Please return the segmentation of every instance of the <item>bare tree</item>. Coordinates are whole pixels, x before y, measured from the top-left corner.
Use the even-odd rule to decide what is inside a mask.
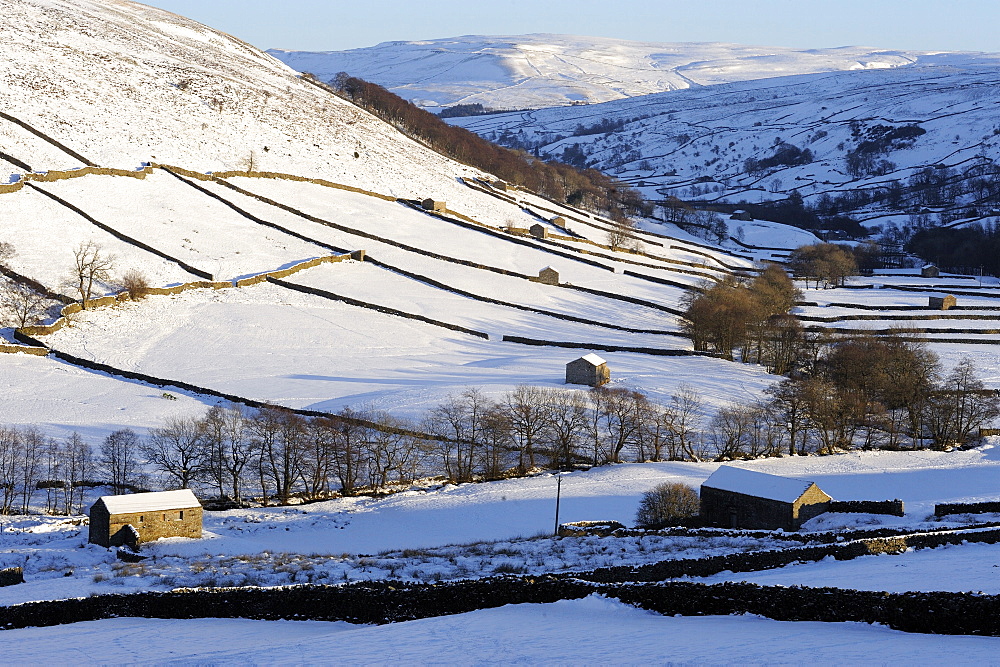
[[[402,432],[409,424],[386,413],[375,413],[370,418],[379,425],[379,429],[371,429],[368,440],[369,455],[368,460],[368,484],[374,489],[383,488],[392,482],[407,482],[413,479],[417,462],[418,449],[413,437]]]
[[[148,463],[171,480],[172,486],[179,488],[190,488],[191,484],[207,470],[210,455],[205,446],[205,433],[199,421],[189,418],[170,418],[163,427],[154,429],[146,441],[140,443],[139,448]]]
[[[142,300],[149,295],[150,289],[149,281],[145,274],[136,268],[132,268],[123,275],[120,282],[123,289],[128,292],[130,299],[134,301]]]
[[[361,476],[367,464],[367,449],[365,445],[365,428],[354,420],[361,416],[349,407],[345,407],[338,412],[339,419],[334,420],[335,433],[334,450],[334,470],[340,485],[340,493],[344,496],[354,496],[361,481]]]
[[[333,476],[336,426],[333,421],[327,418],[315,418],[307,421],[303,441],[302,460],[300,468],[306,497],[310,499],[320,499],[328,496],[330,492],[330,481]]]
[[[671,397],[669,405],[664,406],[665,418],[669,420],[668,445],[668,455],[671,460],[689,459],[695,461],[699,460],[696,445],[702,407],[702,399],[692,387],[682,384]]]
[[[641,249],[641,243],[633,234],[636,228],[635,222],[630,219],[626,218],[622,220],[613,221],[611,226],[607,233],[607,243],[610,248],[615,251],[625,249],[637,251]]]
[[[19,493],[21,500],[21,512],[27,514],[33,497],[37,489],[40,469],[47,441],[44,435],[36,427],[30,426],[21,429],[20,438],[21,444],[17,458],[17,481]]]
[[[8,282],[0,291],[0,305],[13,322],[16,327],[23,327],[37,323],[46,312],[48,305],[48,298],[26,285],[14,282]]]
[[[86,241],[78,246],[74,251],[74,260],[72,277],[85,309],[92,294],[95,283],[109,281],[115,264],[115,256],[106,252],[100,245],[92,241]]]
[[[532,469],[536,463],[536,446],[541,441],[543,432],[548,422],[548,408],[543,390],[538,387],[527,385],[520,385],[506,395],[504,404],[511,423],[512,433],[519,450],[519,469],[523,472]]]
[[[6,515],[11,513],[16,493],[16,484],[18,453],[21,447],[21,441],[20,432],[14,427],[0,426],[0,513]]]
[[[100,447],[99,462],[101,471],[111,484],[116,494],[121,494],[136,481],[139,462],[139,436],[133,431],[127,428],[114,431],[105,438]]]
[[[587,406],[584,398],[579,391],[566,391],[553,389],[546,392],[546,399],[549,409],[545,433],[551,449],[551,464],[556,467],[567,467],[576,462],[581,442],[587,427]]]
[[[77,432],[73,432],[62,448],[64,459],[64,464],[62,468],[64,483],[64,514],[69,515],[83,512],[84,488],[79,482],[87,480],[91,473],[92,463],[92,453],[90,445]]]

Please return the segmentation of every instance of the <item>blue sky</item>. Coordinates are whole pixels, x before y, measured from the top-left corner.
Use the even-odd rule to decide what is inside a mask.
[[[302,50],[338,50],[368,46],[384,41],[429,39],[471,34],[520,34],[540,32],[603,36],[643,41],[721,41],[763,45],[815,48],[857,45],[916,50],[963,50],[1000,52],[1000,0],[462,0],[203,0],[144,0],[148,4],[178,13],[232,34],[261,48],[284,48]]]

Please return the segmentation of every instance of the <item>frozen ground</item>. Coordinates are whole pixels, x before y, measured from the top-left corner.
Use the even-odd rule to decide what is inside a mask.
[[[309,663],[368,664],[408,663],[527,664],[802,664],[892,664],[984,664],[993,662],[1000,647],[1000,638],[910,634],[858,623],[779,622],[757,617],[666,617],[630,607],[613,600],[593,596],[581,600],[542,604],[513,605],[463,614],[378,626],[367,626],[311,621],[255,621],[235,619],[174,620],[122,618],[52,627],[11,630],[0,633],[0,644],[5,660],[15,663],[132,664],[153,660],[158,663],[264,664]]]
[[[533,477],[475,484],[434,486],[381,498],[346,498],[299,506],[246,509],[206,513],[204,538],[196,540],[173,538],[144,546],[151,559],[137,566],[116,564],[112,551],[86,543],[86,527],[72,517],[12,517],[4,520],[0,565],[25,567],[26,584],[0,589],[0,603],[83,596],[93,593],[195,585],[275,585],[316,582],[332,583],[385,577],[422,581],[483,576],[505,571],[515,573],[586,569],[616,564],[635,564],[781,546],[779,542],[758,539],[622,538],[550,538],[554,525],[556,476],[545,474]],[[929,521],[935,503],[996,499],[1000,494],[998,449],[988,447],[964,452],[877,452],[764,460],[741,464],[751,469],[814,481],[837,500],[901,498],[907,507],[905,518],[830,514],[812,521],[809,528],[822,530],[886,525],[931,531],[997,517],[956,516],[952,522]],[[631,526],[642,493],[665,480],[700,486],[719,463],[623,464],[563,474],[560,521],[615,520]],[[935,591],[947,586],[933,564],[940,559],[954,567],[962,553],[974,553],[976,562],[967,564],[953,587],[967,591],[966,581],[982,581],[992,575],[1000,546],[975,546],[917,552],[924,569],[896,567],[904,561],[893,555],[863,559],[880,573],[871,586]],[[784,583],[810,583],[807,576],[796,582],[794,568],[787,568]],[[848,563],[820,563],[831,572]]]

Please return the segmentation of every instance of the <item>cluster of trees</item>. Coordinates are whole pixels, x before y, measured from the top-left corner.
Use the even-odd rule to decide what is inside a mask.
[[[717,352],[727,359],[734,360],[734,351],[738,351],[741,361],[766,365],[772,372],[783,373],[791,369],[799,350],[802,331],[797,319],[788,314],[800,296],[787,273],[777,265],[771,264],[753,278],[734,274],[704,285],[700,290],[688,292],[682,302],[685,308],[682,328],[691,337],[695,350]]]
[[[62,441],[48,437],[35,427],[22,427],[0,426],[0,514],[26,513],[39,492],[44,492],[47,512],[69,514],[82,512],[84,486],[94,472],[94,461],[89,444],[77,433]]]
[[[859,143],[845,155],[846,168],[849,174],[857,178],[866,176],[883,175],[894,170],[896,165],[881,157],[891,151],[912,146],[918,136],[926,134],[926,130],[915,124],[910,124],[899,126],[888,126],[880,123],[863,129],[860,122],[854,121],[852,125],[852,136]]]
[[[788,265],[796,277],[805,279],[807,286],[810,280],[815,281],[817,288],[822,284],[827,287],[834,287],[843,285],[847,277],[858,274],[858,256],[850,249],[836,244],[826,243],[821,243],[799,247],[790,254]],[[862,254],[866,251],[863,247]]]
[[[714,211],[696,209],[676,197],[670,196],[658,204],[662,207],[663,220],[674,224],[697,237],[716,243],[721,243],[729,238],[728,226],[720,214]]]
[[[811,163],[813,159],[812,151],[808,148],[802,149],[794,145],[782,141],[778,139],[775,144],[773,153],[769,156],[761,159],[749,158],[744,161],[744,170],[753,175],[761,175],[777,167],[797,166]]]
[[[517,109],[498,109],[489,107],[485,107],[480,103],[472,103],[468,104],[458,104],[443,108],[437,115],[440,118],[446,118],[476,116],[506,113],[517,111]]]
[[[433,114],[426,112],[380,86],[340,72],[332,82],[334,89],[342,96],[393,125],[409,136],[417,139],[449,157],[496,175],[504,180],[540,193],[557,201],[603,213],[616,220],[638,215],[647,215],[652,211],[636,190],[598,171],[591,169],[581,170],[566,164],[546,161],[496,145],[465,129],[449,125]]]
[[[927,228],[917,230],[905,244],[906,251],[933,262],[939,266],[970,271],[981,271],[988,275],[1000,275],[1000,226],[994,222],[986,225],[973,225],[960,228]]]
[[[985,390],[970,360],[964,360],[945,375],[936,356],[921,344],[912,342],[901,336],[863,336],[830,345],[807,367],[766,390],[766,398],[749,403],[735,403],[720,409],[710,422],[706,435],[707,443],[719,459],[746,458],[815,452],[827,453],[859,447],[895,449],[929,446],[940,449],[964,445],[977,439],[979,428],[1000,415],[997,393]]]

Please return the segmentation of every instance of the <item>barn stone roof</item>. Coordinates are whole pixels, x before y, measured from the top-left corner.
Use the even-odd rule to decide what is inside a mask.
[[[811,486],[813,482],[748,470],[732,466],[721,466],[701,485],[710,488],[778,501],[791,503],[797,500]]]
[[[190,488],[172,491],[103,496],[99,498],[110,514],[124,514],[148,511],[164,511],[200,507],[200,503]]]

